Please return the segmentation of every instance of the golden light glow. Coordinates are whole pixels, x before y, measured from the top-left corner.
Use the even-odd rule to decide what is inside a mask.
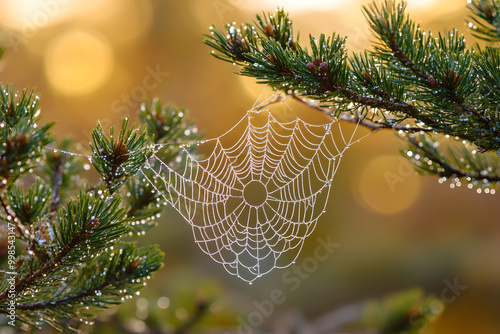
[[[437,0],[409,0],[411,1],[407,1],[408,5],[409,10],[410,9],[414,8],[427,7],[433,4]]]
[[[420,21],[431,21],[436,18],[442,19],[444,14],[461,10],[463,10],[465,6],[465,1],[447,0],[407,0],[408,12],[413,20]]]
[[[111,73],[114,64],[114,60],[112,50],[108,43],[95,35],[83,30],[72,30],[64,33],[55,38],[48,46],[44,57],[46,76],[53,87],[63,93],[69,95],[80,95],[87,94],[99,88],[108,78]]]
[[[402,157],[387,155],[378,157],[367,164],[358,179],[357,190],[360,196],[355,196],[364,204],[374,211],[384,214],[391,214],[405,210],[414,204],[420,192],[420,178],[416,176],[412,165]]]
[[[253,1],[232,1],[235,2],[240,2],[237,7],[241,7],[246,9],[255,10],[270,10],[275,9],[278,7],[284,7],[286,11],[290,11],[319,10],[323,11],[325,10],[329,10],[343,5],[350,4],[350,3],[344,0],[311,0],[307,1],[299,0],[289,0],[285,1],[275,0],[257,0]]]
[[[77,1],[73,0],[58,1],[56,0],[51,1],[33,0],[18,0],[14,1],[8,0],[0,0],[0,5],[2,9],[0,12],[0,22],[9,28],[20,31],[23,38],[31,38],[37,31],[37,30],[64,19],[69,12],[73,10]]]
[[[137,40],[144,36],[150,28],[152,23],[153,15],[152,4],[148,1],[117,0],[112,12],[113,14],[109,19],[113,24],[107,24],[108,21],[105,21],[106,25],[101,28],[107,35],[112,36],[112,40],[114,44],[126,43],[132,41]]]
[[[243,76],[237,76],[236,78],[241,86],[243,87],[244,92],[248,94],[248,96],[253,97],[257,97],[261,95],[263,91],[266,86],[265,86],[261,84],[257,84],[254,79],[249,77]]]

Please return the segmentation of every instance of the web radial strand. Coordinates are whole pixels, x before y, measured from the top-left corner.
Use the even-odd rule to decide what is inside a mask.
[[[295,117],[292,121],[279,121],[270,111],[250,112],[231,129],[220,137],[198,143],[196,145],[210,145],[214,148],[207,158],[199,161],[189,153],[189,146],[182,148],[184,167],[181,171],[176,171],[160,160],[148,165],[154,176],[150,181],[161,194],[191,225],[194,238],[200,249],[222,265],[230,274],[235,275],[246,281],[251,282],[274,268],[281,268],[290,265],[299,254],[305,240],[312,232],[320,216],[324,213],[333,178],[338,168],[343,153],[351,143],[345,138],[339,123],[335,121],[320,125],[311,125]]]

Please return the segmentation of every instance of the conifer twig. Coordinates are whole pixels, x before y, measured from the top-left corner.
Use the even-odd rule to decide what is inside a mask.
[[[110,285],[113,282],[107,281],[94,288],[79,293],[54,300],[46,300],[48,301],[43,300],[38,302],[22,304],[17,304],[17,309],[22,310],[33,310],[42,309],[48,307],[53,307],[73,301],[77,300],[94,295],[96,291],[99,291]]]
[[[435,131],[430,128],[426,128],[406,126],[401,125],[397,124],[392,124],[381,122],[372,122],[366,119],[358,117],[346,112],[343,112],[339,114],[338,118],[346,121],[361,125],[373,131],[381,129],[389,129],[408,132],[430,132]],[[309,107],[319,111],[327,116],[332,117],[332,112],[328,109],[323,108],[313,103],[309,102],[295,94],[289,95],[295,100],[308,106]]]
[[[430,160],[438,165],[442,170],[435,173],[439,176],[449,177],[466,178],[473,180],[486,180],[490,183],[500,182],[500,175],[491,174],[487,174],[479,172],[475,173],[464,171],[457,167],[452,165],[445,160],[434,152],[428,149],[424,146],[420,145],[420,141],[417,140],[413,137],[407,135],[407,139],[410,144],[415,147],[415,149],[423,153]]]
[[[64,170],[63,167],[66,160],[66,156],[63,156],[54,169],[53,180],[52,193],[52,197],[53,199],[50,208],[50,212],[55,212],[57,209],[61,198],[60,197],[59,191],[62,180]]]

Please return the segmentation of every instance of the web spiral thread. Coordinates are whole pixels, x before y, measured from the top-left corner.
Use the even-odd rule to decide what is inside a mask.
[[[293,263],[299,254],[305,240],[312,232],[320,216],[324,213],[333,179],[345,151],[353,142],[354,131],[349,139],[344,136],[340,123],[336,120],[326,124],[316,125],[309,124],[296,117],[291,121],[278,121],[269,110],[261,111],[250,111],[231,129],[220,137],[181,147],[181,158],[184,162],[182,170],[175,170],[155,157],[147,164],[145,175],[165,200],[173,206],[191,226],[194,238],[199,247],[216,262],[221,263],[228,272],[250,282],[276,268],[284,268]],[[190,152],[190,145],[208,145],[212,153],[205,159],[199,161]]]

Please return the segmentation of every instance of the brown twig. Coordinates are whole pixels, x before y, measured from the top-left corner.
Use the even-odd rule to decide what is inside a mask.
[[[441,88],[446,87],[446,84],[437,80],[432,76],[416,67],[414,62],[405,54],[401,50],[397,44],[393,31],[389,37],[389,41],[388,45],[392,51],[394,55],[403,65],[409,69],[416,75],[421,78],[425,80],[429,86],[437,88]],[[473,114],[479,118],[479,120],[488,125],[489,123],[477,110],[473,108],[468,105],[464,105],[464,99],[456,94],[455,89],[449,88],[449,96],[452,101],[460,105],[462,110],[470,114]]]
[[[0,202],[1,206],[4,210],[8,217],[10,216],[11,220],[14,224],[16,227],[18,234],[19,232],[19,237],[23,238],[31,235],[28,230],[25,229],[17,218],[15,214],[10,208],[10,207],[7,203],[7,202],[6,198],[2,195],[0,195]]]
[[[471,173],[463,171],[458,168],[447,163],[433,152],[429,150],[424,147],[419,146],[419,142],[414,138],[408,137],[408,142],[415,146],[419,150],[424,153],[426,157],[445,170],[442,172],[437,172],[437,175],[446,177],[455,176],[459,178],[469,178],[475,180],[487,180],[490,182],[500,182],[500,175],[488,174],[484,175],[480,173]]]
[[[15,283],[15,292],[18,293],[24,290],[28,287],[39,278],[49,271],[64,260],[64,259],[73,248],[83,239],[88,236],[83,230],[82,233],[74,234],[72,239],[66,247],[62,248],[56,256],[52,259],[46,262],[38,269],[29,275],[25,276],[20,280]],[[10,290],[6,289],[3,293],[0,293],[0,303],[2,303],[8,298],[8,294]]]
[[[60,155],[60,161],[58,161],[58,165],[54,168],[54,177],[53,181],[54,183],[52,189],[52,195],[53,199],[50,208],[50,212],[54,212],[56,211],[60,201],[59,189],[62,181],[63,173],[63,168],[64,164],[67,159],[67,155]]]
[[[373,122],[350,114],[346,112],[341,112],[338,118],[343,120],[361,125],[373,131],[383,129],[389,129],[398,130],[415,133],[416,132],[431,132],[435,130],[428,128],[412,127],[404,126],[397,124],[392,124],[380,122]],[[317,110],[330,117],[332,117],[332,113],[330,109],[322,108],[315,104],[305,100],[294,94],[291,95],[291,97],[295,100],[306,105],[311,108]]]
[[[17,304],[16,309],[23,310],[34,310],[43,308],[56,306],[58,305],[68,303],[66,302],[77,300],[86,297],[90,296],[95,295],[96,291],[102,290],[113,282],[107,281],[94,288],[77,294],[68,296],[58,299],[54,300],[42,301],[34,303],[24,304]]]

